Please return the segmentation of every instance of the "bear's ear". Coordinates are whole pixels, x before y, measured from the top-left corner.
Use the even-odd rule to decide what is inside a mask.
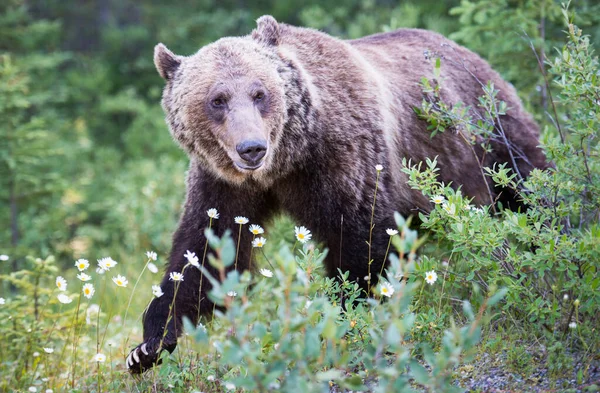
[[[257,20],[257,27],[252,33],[252,38],[259,42],[263,43],[269,46],[276,46],[279,44],[280,34],[279,24],[272,16],[268,15],[264,15]]]
[[[166,80],[170,80],[173,76],[175,72],[181,64],[181,58],[170,51],[166,46],[160,43],[155,46],[154,53],[154,62],[157,70],[161,77]]]

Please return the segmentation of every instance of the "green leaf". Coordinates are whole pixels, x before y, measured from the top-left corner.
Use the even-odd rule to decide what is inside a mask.
[[[410,365],[410,375],[412,375],[416,382],[422,385],[426,386],[430,381],[430,376],[428,371],[420,364],[416,360],[411,360]]]
[[[497,292],[489,298],[487,302],[488,306],[492,306],[499,302],[508,292],[508,288],[504,287],[500,289]]]

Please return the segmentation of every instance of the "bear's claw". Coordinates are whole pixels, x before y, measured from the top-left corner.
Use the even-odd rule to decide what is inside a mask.
[[[175,348],[176,344],[170,344],[165,342],[160,338],[152,338],[134,348],[129,354],[126,359],[126,366],[132,374],[140,374],[151,368],[156,364],[160,364],[162,362],[159,358],[160,354],[163,350],[167,350],[171,353]]]

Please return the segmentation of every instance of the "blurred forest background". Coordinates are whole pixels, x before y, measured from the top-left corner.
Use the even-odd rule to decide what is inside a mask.
[[[170,138],[159,103],[163,83],[154,68],[152,57],[154,44],[162,42],[177,54],[188,55],[220,37],[250,34],[259,15],[271,14],[280,22],[313,27],[339,37],[352,38],[403,27],[416,27],[438,31],[479,53],[516,86],[527,106],[541,123],[547,123],[548,92],[535,56],[543,60],[565,40],[559,2],[548,0],[420,1],[362,0],[341,0],[334,2],[287,0],[263,0],[251,2],[240,0],[182,0],[171,4],[153,0],[4,0],[0,2],[0,224],[0,254],[10,255],[10,261],[0,264],[0,274],[24,268],[25,256],[55,255],[60,266],[72,266],[74,258],[94,259],[109,255],[119,261],[138,260],[141,267],[143,251],[156,250],[161,256],[167,253],[183,199],[187,159]],[[600,43],[600,4],[595,0],[578,0],[570,6],[577,14],[576,22],[595,44]]]

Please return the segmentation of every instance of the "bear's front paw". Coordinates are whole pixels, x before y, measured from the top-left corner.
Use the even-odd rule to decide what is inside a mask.
[[[151,338],[134,348],[126,358],[126,364],[129,370],[133,374],[140,374],[151,368],[156,364],[160,364],[163,360],[159,360],[160,353],[164,350],[168,350],[170,353],[175,349],[176,345],[175,343],[167,343],[163,338]]]

